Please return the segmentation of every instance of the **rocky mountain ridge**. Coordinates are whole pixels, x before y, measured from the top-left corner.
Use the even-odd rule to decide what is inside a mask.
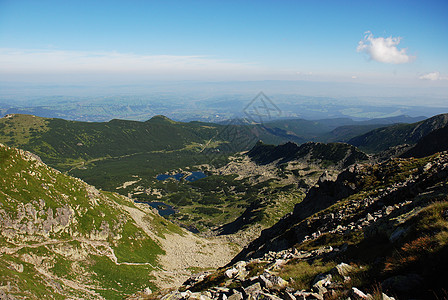
[[[275,161],[277,165],[291,161],[303,162],[309,164],[321,164],[325,166],[331,165],[341,169],[353,164],[356,162],[365,161],[369,159],[367,155],[353,146],[345,143],[326,143],[308,142],[300,145],[290,142],[277,146],[271,145],[266,145],[261,142],[259,142],[246,154],[255,162],[262,165],[272,163]]]
[[[426,136],[419,140],[415,146],[407,151],[400,156],[402,157],[424,157],[432,154],[438,152],[446,151],[448,148],[448,125],[441,128],[435,130],[430,133]]]

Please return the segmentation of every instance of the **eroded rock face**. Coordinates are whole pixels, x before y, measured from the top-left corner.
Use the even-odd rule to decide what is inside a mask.
[[[0,225],[2,228],[0,234],[7,239],[12,240],[19,237],[22,239],[33,236],[39,236],[48,238],[50,234],[62,232],[69,228],[73,222],[75,215],[74,210],[69,206],[59,207],[54,210],[50,208],[45,209],[41,202],[34,201],[26,204],[18,203],[16,217],[8,213],[3,209],[0,209]]]

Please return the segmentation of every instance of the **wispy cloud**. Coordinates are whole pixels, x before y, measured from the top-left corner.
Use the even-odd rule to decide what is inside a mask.
[[[357,52],[363,52],[367,54],[370,59],[380,62],[384,63],[397,64],[409,63],[416,58],[407,54],[407,49],[398,49],[397,45],[399,45],[401,41],[401,37],[386,37],[388,38],[381,37],[375,38],[371,32],[367,32],[363,40],[359,41],[357,49]]]
[[[144,55],[129,53],[107,52],[93,52],[50,50],[0,49],[0,72],[5,73],[88,73],[102,73],[106,72],[119,73],[151,74],[184,73],[205,73],[210,72],[216,74],[224,73],[253,72],[259,68],[256,65],[248,63],[238,63],[202,56],[158,55]]]
[[[437,72],[432,72],[424,74],[418,77],[420,78],[418,79],[425,80],[435,81],[440,80],[448,80],[448,76],[442,76],[441,77],[440,72],[436,71]]]

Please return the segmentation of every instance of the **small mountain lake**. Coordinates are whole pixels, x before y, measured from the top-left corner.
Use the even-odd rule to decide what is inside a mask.
[[[204,172],[200,171],[194,171],[189,175],[184,178],[185,174],[181,173],[173,174],[175,175],[164,174],[160,174],[156,176],[156,179],[160,181],[163,181],[169,178],[173,178],[179,181],[183,178],[188,181],[191,182],[207,177],[207,176]]]
[[[154,201],[154,202],[143,201],[133,200],[138,203],[143,203],[147,204],[152,207],[157,209],[158,213],[162,216],[166,216],[174,214],[176,212],[174,208],[166,203]]]

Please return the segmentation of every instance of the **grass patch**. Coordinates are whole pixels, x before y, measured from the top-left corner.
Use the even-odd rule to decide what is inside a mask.
[[[95,272],[94,279],[100,283],[102,288],[97,290],[97,292],[107,299],[122,299],[138,291],[142,290],[146,287],[150,287],[151,290],[157,290],[156,286],[149,281],[155,278],[150,274],[154,269],[147,265],[136,266],[134,265],[115,265],[108,257],[91,256],[92,265],[91,270]]]
[[[295,245],[298,250],[303,250],[308,251],[318,249],[324,246],[328,246],[337,247],[341,246],[346,243],[349,245],[357,244],[363,240],[363,235],[362,231],[358,230],[355,230],[346,235],[332,233],[326,233],[322,235],[316,239],[304,242],[299,245]]]
[[[288,280],[292,279],[291,287],[298,290],[309,289],[314,278],[318,275],[329,271],[336,266],[336,263],[332,261],[325,262],[321,260],[315,260],[312,262],[293,260],[284,266],[279,273],[279,276],[288,281]]]
[[[115,248],[114,246],[115,253],[119,262],[146,263],[150,263],[156,266],[156,257],[161,254],[165,254],[158,244],[148,237],[141,229],[137,228],[133,222],[129,221],[123,226],[122,237]]]

